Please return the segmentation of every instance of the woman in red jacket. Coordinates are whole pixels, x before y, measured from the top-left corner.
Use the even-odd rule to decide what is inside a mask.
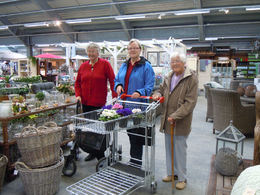
[[[82,104],[83,112],[89,112],[100,108],[105,105],[107,96],[107,80],[110,84],[110,88],[112,92],[112,97],[118,97],[114,90],[114,83],[115,75],[111,66],[109,62],[105,59],[99,58],[100,48],[96,43],[92,43],[88,45],[86,50],[88,56],[90,60],[82,64],[79,69],[75,84],[75,89],[76,97]],[[94,151],[95,154],[91,154],[87,156],[85,160],[90,160],[96,157],[99,159],[104,157],[104,151]]]

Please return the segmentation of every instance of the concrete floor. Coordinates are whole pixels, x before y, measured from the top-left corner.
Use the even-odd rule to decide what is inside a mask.
[[[192,195],[204,195],[206,193],[210,171],[210,164],[211,156],[215,153],[216,139],[216,135],[212,134],[212,128],[213,124],[210,122],[205,122],[206,104],[206,100],[204,96],[200,96],[193,115],[192,131],[188,139],[188,150],[187,169],[188,181],[187,188],[181,191],[175,190],[173,194]],[[166,183],[162,182],[162,179],[166,174],[165,152],[164,145],[164,134],[158,132],[159,124],[159,118],[156,127],[156,161],[155,159],[156,166],[156,170],[155,174],[158,185],[156,194],[163,195],[172,194],[171,183]],[[84,162],[85,153],[80,153],[80,159],[77,163],[78,169],[75,175],[71,178],[63,176],[61,181],[60,188],[58,195],[63,195],[70,194],[66,192],[66,187],[86,177],[95,172],[95,166],[97,162],[95,159],[89,162]],[[3,188],[2,195],[24,195],[23,186],[20,179],[18,178],[12,182],[5,184]],[[253,158],[253,138],[246,139],[244,149],[244,158],[251,159]],[[129,152],[129,142],[127,136],[122,134],[120,141],[125,144],[123,146],[123,153]],[[141,188],[132,193],[133,195],[137,195],[144,194],[142,195],[150,194],[150,189]]]

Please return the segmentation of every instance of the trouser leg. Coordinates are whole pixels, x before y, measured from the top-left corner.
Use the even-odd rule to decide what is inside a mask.
[[[140,165],[142,165],[142,159],[143,149],[143,145],[139,143],[138,142],[135,136],[131,135],[129,135],[130,145],[130,154],[131,158],[130,162],[133,163]],[[141,161],[134,160],[137,159]]]
[[[178,180],[181,181],[185,181],[187,178],[186,171],[187,173],[186,163],[187,165],[187,146],[186,139],[187,141],[187,136],[174,136],[174,174],[177,175],[178,175]],[[172,175],[171,162],[171,135],[169,134],[165,134],[165,141],[166,157],[167,175]]]

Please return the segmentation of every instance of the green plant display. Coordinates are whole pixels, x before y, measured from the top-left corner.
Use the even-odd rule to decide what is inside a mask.
[[[29,93],[29,88],[1,88],[0,91],[0,95],[6,95],[15,94],[24,95]]]
[[[13,76],[14,75],[9,75],[11,76],[8,75],[6,76],[5,77],[5,83],[10,83],[11,79]]]
[[[60,92],[65,94],[69,94],[70,96],[75,95],[75,91],[74,86],[69,83],[64,83],[66,84],[60,84],[56,89]]]
[[[37,76],[27,77],[23,77],[15,79],[15,82],[20,82],[29,83],[33,83],[40,82],[41,81],[41,77],[39,75]]]
[[[36,94],[36,98],[40,101],[43,101],[45,97],[44,93],[43,92],[39,92]]]
[[[31,56],[30,55],[29,59],[34,67],[35,65],[36,67],[37,59],[35,57]]]

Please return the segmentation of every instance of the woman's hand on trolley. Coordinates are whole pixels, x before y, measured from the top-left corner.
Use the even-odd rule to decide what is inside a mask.
[[[141,96],[138,92],[134,92],[131,96],[131,98],[136,99],[140,97]]]
[[[161,95],[159,94],[154,94],[153,93],[152,98],[154,101],[160,100],[158,99],[161,98]]]
[[[124,93],[124,90],[122,86],[120,85],[118,85],[116,89],[117,94],[119,97],[121,93]]]
[[[79,96],[76,97],[77,103],[79,101],[81,104],[81,97]]]

